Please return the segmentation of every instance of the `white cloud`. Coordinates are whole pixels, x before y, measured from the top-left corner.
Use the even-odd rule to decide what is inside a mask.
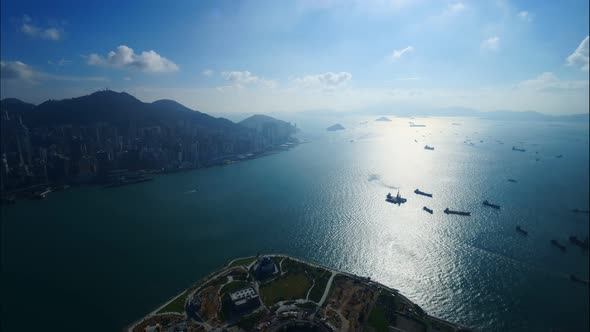
[[[206,76],[207,77],[212,77],[214,73],[214,71],[210,69],[207,69],[202,71],[202,75]]]
[[[451,13],[458,13],[463,11],[467,8],[466,7],[462,2],[456,2],[458,3],[453,3],[448,5],[446,11],[444,12],[448,14]]]
[[[110,51],[105,58],[97,54],[90,54],[87,58],[87,63],[90,65],[111,67],[135,71],[150,72],[174,72],[179,70],[179,68],[176,64],[152,50],[148,51],[144,51],[140,54],[136,54],[133,49],[125,45],[121,45],[114,51]]]
[[[496,36],[492,37],[491,37],[485,40],[481,43],[481,47],[482,49],[486,49],[494,51],[497,51],[499,48],[500,41],[500,37]]]
[[[19,61],[10,61],[8,62],[0,61],[0,77],[3,79],[11,79],[30,80],[34,75],[33,69],[29,66]]]
[[[276,84],[276,82],[259,77],[254,75],[248,71],[225,71],[221,73],[221,76],[233,86],[236,87],[241,88],[247,85],[258,85],[268,87],[274,87]]]
[[[41,33],[41,37],[52,40],[57,41],[61,39],[61,33],[58,29],[54,28],[48,28],[50,29],[43,30]]]
[[[109,80],[103,77],[80,77],[56,75],[51,74],[34,70],[31,66],[19,61],[0,61],[0,78],[3,80],[16,80],[31,83],[37,83],[41,81],[53,80],[58,81],[72,81],[76,82],[83,81],[95,81],[99,82]]]
[[[414,51],[414,47],[412,46],[408,46],[404,48],[399,50],[394,50],[389,56],[389,58],[393,60],[401,58],[405,54],[406,54],[410,53]]]
[[[55,61],[48,60],[48,64],[60,67],[68,65],[72,63],[72,61],[71,60],[67,60],[63,58],[59,59],[61,60]]]
[[[579,67],[583,71],[589,72],[589,36],[586,36],[584,40],[580,44],[576,50],[567,58],[568,65],[573,66]]]
[[[298,85],[303,87],[308,88],[318,87],[330,90],[344,85],[352,79],[352,75],[348,72],[343,72],[335,73],[331,72],[327,72],[322,74],[308,75],[301,77],[292,79],[292,81]]]
[[[519,19],[520,19],[527,22],[532,22],[535,16],[527,11],[520,11],[517,15]]]
[[[545,72],[533,79],[526,80],[517,84],[517,88],[532,90],[542,92],[558,92],[564,90],[574,90],[588,88],[588,80],[572,81],[563,81],[561,80],[551,72]]]
[[[24,14],[23,19],[23,23],[21,27],[21,31],[25,34],[31,37],[45,39],[54,41],[58,41],[63,39],[64,32],[62,27],[42,27],[32,24],[32,18]]]

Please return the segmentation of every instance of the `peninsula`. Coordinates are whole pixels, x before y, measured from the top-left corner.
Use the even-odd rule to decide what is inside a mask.
[[[455,324],[431,316],[396,290],[373,281],[369,278],[346,273],[283,255],[266,255],[233,260],[220,270],[213,273],[128,327],[127,332],[152,331],[345,331],[470,331]]]

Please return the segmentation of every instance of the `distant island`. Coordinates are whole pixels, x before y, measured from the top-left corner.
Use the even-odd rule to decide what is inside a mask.
[[[340,124],[335,124],[325,129],[328,131],[332,131],[343,130],[346,129]]]
[[[393,331],[470,331],[457,325],[429,315],[421,308],[394,289],[387,287],[368,278],[347,273],[309,263],[292,257],[281,255],[266,255],[233,260],[220,270],[213,273],[128,327],[127,332],[160,331],[253,331]]]
[[[375,121],[380,122],[388,122],[392,121],[388,118],[383,116],[384,117],[382,117],[375,119]]]
[[[111,187],[149,181],[154,173],[171,172],[232,163],[257,157],[287,149],[299,142],[291,136],[297,131],[296,125],[264,115],[254,115],[238,123],[222,118],[217,118],[188,108],[172,100],[160,100],[150,103],[145,103],[126,93],[103,90],[82,97],[60,100],[49,100],[38,105],[31,104],[12,98],[0,100],[1,134],[0,157],[0,191],[3,203],[12,203],[16,197],[45,198],[48,193],[75,184],[98,184]]]

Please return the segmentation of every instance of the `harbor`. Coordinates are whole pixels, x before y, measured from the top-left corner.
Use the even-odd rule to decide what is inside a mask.
[[[234,257],[257,254],[243,248],[269,247],[261,252],[281,252],[354,274],[368,276],[378,282],[398,289],[425,310],[451,321],[463,318],[468,326],[481,331],[518,331],[530,328],[542,331],[548,326],[574,331],[586,330],[587,285],[570,280],[570,273],[587,280],[587,257],[583,249],[568,240],[573,235],[583,242],[587,234],[588,214],[571,212],[588,208],[583,176],[586,170],[575,165],[586,156],[576,150],[587,146],[572,144],[569,133],[557,152],[540,150],[539,156],[562,154],[567,157],[534,164],[534,153],[513,153],[510,148],[514,141],[536,142],[548,147],[554,139],[543,125],[521,131],[523,138],[508,135],[499,127],[461,120],[462,126],[453,127],[461,136],[432,120],[422,120],[433,134],[420,140],[404,122],[394,128],[370,128],[357,132],[338,132],[342,137],[310,137],[314,140],[288,152],[226,166],[157,174],[153,181],[103,190],[102,186],[73,186],[65,191],[52,191],[45,200],[19,200],[16,205],[2,206],[3,220],[20,220],[3,224],[13,237],[7,244],[9,289],[2,296],[15,305],[7,309],[9,330],[32,315],[47,323],[63,310],[73,313],[67,319],[79,327],[96,316],[86,308],[99,308],[110,320],[87,331],[118,330],[164,303]],[[464,135],[460,130],[485,132],[502,139],[506,145],[495,144],[493,137],[484,140],[485,147],[463,145]],[[443,284],[466,283],[474,286],[460,293],[422,280],[440,277]],[[88,288],[89,283],[101,285],[107,270],[134,277],[118,279],[108,287]],[[54,306],[27,307],[30,298],[53,298]],[[546,205],[529,192],[532,186],[540,193],[552,192],[553,202]],[[550,299],[564,311],[558,315],[539,300],[538,289],[544,289],[542,299]],[[395,197],[398,191],[407,201],[401,205],[385,202],[388,193]],[[444,208],[471,212],[471,216],[447,215]],[[80,303],[75,295],[83,291],[91,295],[92,300]],[[427,140],[434,143],[436,153],[426,153],[422,148]],[[486,199],[503,207],[498,210],[481,205]],[[552,238],[567,247],[566,253],[549,243]],[[506,312],[491,311],[491,303],[507,308]],[[415,194],[415,189],[433,194],[432,198]],[[437,299],[456,297],[455,301],[437,303]],[[405,139],[406,148],[391,148]],[[330,123],[361,123],[337,119]],[[515,230],[517,225],[529,233],[525,235]],[[513,301],[515,292],[520,292],[518,304]],[[396,125],[396,120],[376,125]],[[440,119],[443,124],[457,120]],[[112,301],[127,293],[124,300]],[[423,144],[413,143],[414,136]],[[506,182],[510,177],[519,183]],[[30,311],[17,310],[26,306]],[[469,137],[479,143],[479,137]]]

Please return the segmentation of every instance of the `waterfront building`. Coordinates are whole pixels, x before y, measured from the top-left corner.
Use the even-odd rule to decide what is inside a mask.
[[[263,279],[267,278],[271,276],[276,272],[278,272],[278,270],[275,265],[274,261],[271,258],[264,256],[260,258],[259,258],[254,267],[254,273],[257,279]]]
[[[232,308],[237,312],[242,312],[249,309],[254,308],[260,305],[259,297],[253,287],[249,286],[248,287],[238,290],[230,294],[230,298],[232,303]]]

